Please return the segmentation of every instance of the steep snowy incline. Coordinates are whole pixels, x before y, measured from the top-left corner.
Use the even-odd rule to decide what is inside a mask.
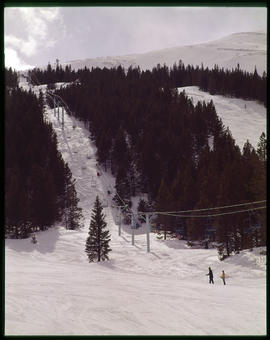
[[[259,74],[267,70],[266,63],[266,34],[261,32],[243,32],[233,34],[214,41],[186,46],[181,46],[152,51],[146,53],[121,56],[114,56],[102,57],[80,60],[67,61],[64,65],[70,65],[73,69],[97,67],[101,68],[105,67],[109,68],[121,65],[126,68],[130,66],[138,66],[142,69],[151,69],[158,64],[165,64],[170,67],[181,59],[185,65],[190,64],[195,66],[199,66],[203,63],[204,67],[213,68],[216,63],[221,68],[235,68],[239,62],[241,69],[251,72],[254,72],[255,65]]]
[[[60,225],[37,234],[38,243],[34,245],[28,240],[6,240],[5,261],[5,335],[253,335],[266,335],[266,282],[265,255],[260,254],[261,248],[243,252],[223,262],[218,261],[216,249],[196,249],[188,248],[185,241],[174,240],[160,241],[151,233],[151,253],[146,252],[146,237],[144,227],[136,229],[135,246],[131,245],[131,229],[127,226],[123,226],[121,236],[118,236],[118,227],[116,223],[115,209],[111,207],[111,196],[106,191],[111,190],[113,195],[114,179],[110,174],[97,167],[95,155],[96,150],[82,124],[72,117],[65,115],[65,125],[63,129],[52,109],[47,108],[47,119],[52,122],[58,138],[58,147],[76,179],[76,187],[85,218],[84,227],[77,231],[66,230]],[[88,231],[90,215],[97,194],[109,203],[104,211],[111,235],[111,247],[110,260],[103,263],[89,263],[84,250]],[[207,276],[208,266],[213,268],[215,284],[209,285]],[[223,269],[228,276],[226,287],[219,277]]]
[[[196,86],[190,86],[178,88],[179,92],[185,91],[186,95],[193,99],[194,106],[200,101],[210,102],[212,100],[216,109],[217,115],[221,118],[224,125],[226,128],[228,126],[237,145],[242,149],[247,140],[248,140],[256,150],[259,139],[262,132],[266,132],[266,118],[267,116],[266,107],[256,101],[246,100],[236,98],[226,97],[219,95],[212,95],[207,92],[202,91]]]

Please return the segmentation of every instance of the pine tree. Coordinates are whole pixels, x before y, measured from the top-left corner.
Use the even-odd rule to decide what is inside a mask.
[[[156,203],[156,207],[158,211],[170,211],[171,209],[172,200],[173,200],[171,193],[164,180],[165,179],[162,179],[158,193]],[[172,218],[168,216],[164,215],[159,215],[158,217],[158,221],[162,226],[163,231],[164,229],[164,238],[166,241],[167,233],[167,232],[172,230]]]
[[[69,206],[66,213],[67,215],[66,224],[66,228],[69,229],[74,230],[80,228],[81,224],[82,214],[82,209],[78,206],[79,198],[78,200],[77,195],[74,184],[72,182],[68,189],[67,196],[68,196]]]
[[[79,198],[77,197],[77,193],[75,187],[75,181],[76,180],[72,179],[72,174],[69,168],[67,162],[65,165],[65,195],[64,200],[65,204],[64,213],[65,225],[66,229],[70,229],[73,230],[78,229],[81,225],[82,214],[82,210],[79,206],[78,208]]]
[[[87,254],[90,263],[97,260],[98,262],[108,260],[108,253],[112,250],[109,246],[110,238],[109,230],[105,230],[107,224],[105,220],[105,216],[102,211],[103,210],[101,202],[97,195],[94,205],[91,218],[89,230],[88,237],[86,241],[86,246],[85,250]]]
[[[261,136],[260,136],[258,144],[257,153],[259,156],[260,160],[266,163],[267,155],[267,142],[266,137],[264,132],[262,132]]]

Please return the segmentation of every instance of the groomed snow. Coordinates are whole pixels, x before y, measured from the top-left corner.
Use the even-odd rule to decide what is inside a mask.
[[[259,141],[259,138],[262,132],[266,132],[266,119],[267,115],[265,106],[255,101],[236,98],[226,97],[219,95],[211,95],[210,93],[202,91],[196,86],[190,86],[178,88],[179,92],[185,91],[186,95],[193,99],[194,106],[200,101],[210,102],[212,100],[216,109],[217,114],[222,120],[224,126],[229,128],[237,145],[242,149],[248,139],[254,148],[257,149],[257,145]]]
[[[158,240],[154,234],[150,234],[151,244],[151,253],[146,252],[146,236],[143,227],[136,230],[135,245],[131,246],[131,231],[128,226],[123,226],[121,236],[118,236],[118,226],[115,222],[115,210],[111,206],[111,199],[106,190],[113,190],[114,181],[111,175],[96,167],[95,148],[88,137],[88,133],[81,123],[66,115],[64,130],[51,109],[47,109],[47,119],[52,122],[58,137],[58,146],[69,165],[76,180],[76,187],[85,218],[84,228],[77,231],[69,231],[58,225],[44,232],[37,233],[38,243],[34,245],[29,240],[6,240],[5,257],[5,335],[266,335],[266,278],[265,255],[260,255],[261,247],[252,251],[247,250],[222,262],[218,260],[216,249],[196,249],[188,248],[185,241],[173,240]],[[87,235],[91,210],[97,194],[108,200],[109,206],[104,211],[111,235],[111,247],[110,260],[102,263],[89,263],[84,251]],[[207,275],[209,265],[213,268],[215,285],[209,285]],[[220,278],[222,269],[229,276],[225,287]],[[99,178],[96,174],[97,170],[102,174]]]

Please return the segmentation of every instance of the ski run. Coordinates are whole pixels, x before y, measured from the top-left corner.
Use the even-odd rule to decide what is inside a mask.
[[[71,231],[58,224],[46,231],[37,233],[37,243],[33,244],[29,239],[7,239],[5,253],[5,335],[266,335],[266,256],[260,253],[266,248],[257,248],[252,251],[246,250],[223,261],[219,261],[216,249],[189,248],[184,240],[159,240],[154,233],[150,234],[150,253],[147,253],[146,236],[144,226],[135,231],[135,245],[131,243],[131,228],[122,224],[121,236],[118,235],[117,210],[112,207],[112,198],[115,192],[114,185],[114,178],[97,165],[95,155],[96,149],[89,137],[89,133],[82,123],[65,114],[64,128],[52,109],[46,108],[46,119],[52,123],[58,139],[58,147],[68,164],[76,181],[76,188],[84,216],[84,226],[81,230]],[[256,142],[266,124],[266,109],[253,102],[247,102],[237,99],[212,96],[218,113],[225,104],[229,117],[227,122],[224,114],[224,124],[235,124],[230,127],[237,144],[241,146],[248,137],[251,143]],[[93,204],[97,195],[103,200],[106,222],[111,234],[109,261],[98,263],[89,263],[85,251],[85,246]],[[193,95],[194,100],[207,99],[211,96],[193,87],[184,89],[188,95]],[[214,284],[209,285],[208,269],[209,265],[214,272]],[[245,125],[237,119],[246,114],[247,109],[250,116]],[[228,277],[225,286],[220,277],[223,269]],[[139,197],[135,197],[133,207],[136,208]],[[27,88],[27,83],[19,85]],[[235,111],[234,120],[230,119]],[[39,87],[34,87],[37,94]],[[112,194],[108,195],[108,189]]]

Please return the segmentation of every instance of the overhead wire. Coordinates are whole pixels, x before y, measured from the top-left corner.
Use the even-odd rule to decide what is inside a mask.
[[[195,209],[179,211],[170,211],[166,212],[160,211],[162,212],[156,212],[157,214],[160,213],[179,213],[196,212],[202,211],[215,210],[225,209],[229,208],[248,205],[253,205],[261,203],[265,203],[267,201],[265,200],[261,200],[263,201],[258,201],[245,203],[230,205],[218,207],[207,208],[201,209]]]
[[[187,215],[175,214],[167,212],[154,212],[154,214],[161,215],[171,216],[175,217],[188,218],[193,218],[210,217],[214,217],[227,215],[239,213],[264,209],[267,207],[265,206],[261,207],[259,207],[247,209],[235,211],[226,212],[214,214],[210,214],[192,215]]]

